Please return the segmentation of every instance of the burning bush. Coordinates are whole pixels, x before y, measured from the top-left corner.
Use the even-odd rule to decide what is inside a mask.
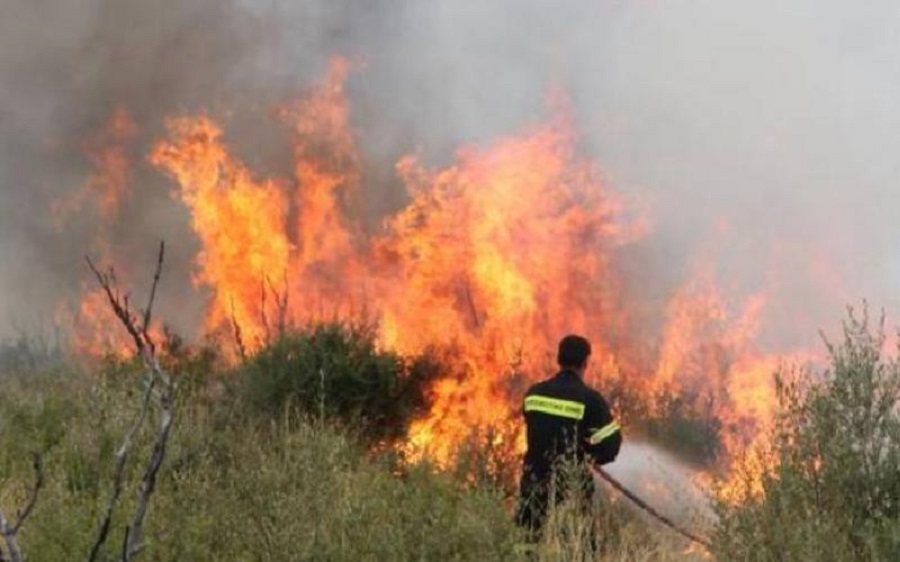
[[[817,376],[804,371],[776,378],[780,409],[771,448],[776,462],[763,473],[761,496],[748,484],[737,499],[739,503],[723,502],[719,507],[721,517],[715,547],[723,560],[897,560],[900,555],[900,359],[884,357],[885,340],[883,322],[873,331],[865,313],[860,319],[851,312],[840,345],[826,343],[830,356],[830,367]]]
[[[341,421],[370,438],[391,438],[404,436],[410,419],[423,413],[427,405],[426,386],[438,375],[437,363],[426,354],[406,359],[397,354],[377,349],[374,328],[364,324],[325,323],[284,334],[273,343],[259,350],[239,368],[238,395],[257,413],[279,416],[287,409],[296,409],[310,416]]]
[[[723,422],[717,411],[714,399],[707,393],[691,389],[677,390],[671,387],[665,387],[653,393],[636,392],[619,381],[613,381],[617,383],[603,387],[604,394],[614,404],[619,417],[627,426],[631,436],[660,445],[686,461],[703,466],[714,465],[724,451]]]
[[[517,421],[522,391],[555,369],[551,351],[562,334],[582,333],[593,342],[598,387],[609,397],[630,435],[643,434],[703,463],[733,454],[759,435],[774,403],[770,374],[782,356],[804,351],[759,344],[773,312],[780,308],[779,291],[767,282],[732,288],[711,255],[700,255],[681,277],[664,274],[654,256],[654,218],[645,203],[615,188],[582,139],[577,112],[561,90],[550,96],[547,115],[503,136],[464,143],[445,159],[433,160],[417,150],[387,159],[366,151],[362,125],[354,116],[348,80],[362,71],[346,57],[334,56],[323,76],[291,100],[278,104],[273,125],[290,144],[272,163],[255,150],[240,151],[245,132],[229,111],[168,116],[164,125],[124,105],[113,109],[87,147],[90,172],[83,188],[53,205],[64,215],[93,201],[99,218],[94,247],[127,278],[133,258],[112,233],[131,230],[129,197],[159,197],[168,190],[183,228],[171,234],[190,256],[192,289],[180,290],[185,319],[198,330],[186,333],[189,342],[228,333],[239,325],[242,354],[262,351],[242,370],[259,372],[247,389],[256,410],[277,411],[291,401],[314,413],[322,406],[328,416],[377,418],[375,434],[394,433],[408,421],[407,409],[419,407],[421,388],[400,381],[421,379],[403,359],[441,349],[443,369],[430,389],[430,407],[409,424],[406,440],[413,450],[449,466],[474,431],[490,433],[503,451],[520,452],[522,442],[507,426]],[[375,374],[373,382],[322,361],[331,351],[306,351],[306,336],[272,343],[273,332],[329,317],[350,324],[371,313],[379,327],[377,338],[367,335],[369,348],[379,350],[379,359],[362,363]],[[99,291],[86,289],[74,303],[61,303],[56,318],[73,331],[72,348],[89,354],[127,350]],[[400,397],[399,411],[389,415],[386,400]],[[395,203],[375,205],[387,191]],[[323,365],[327,392],[319,392]],[[136,165],[145,156],[151,166]]]
[[[654,397],[656,414],[638,422],[650,440],[661,444],[690,461],[708,465],[714,462],[722,448],[721,433],[721,421],[714,411],[711,399],[699,393],[678,395],[670,390],[664,390]]]

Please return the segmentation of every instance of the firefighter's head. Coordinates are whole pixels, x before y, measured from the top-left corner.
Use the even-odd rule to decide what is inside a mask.
[[[557,361],[561,369],[574,371],[580,375],[583,375],[588,363],[588,360],[591,354],[591,346],[588,340],[581,336],[572,334],[566,336],[560,340],[558,348]]]

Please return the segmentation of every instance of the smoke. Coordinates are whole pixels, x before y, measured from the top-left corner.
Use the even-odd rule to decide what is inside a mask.
[[[764,333],[773,347],[812,340],[818,327],[832,328],[844,304],[866,298],[875,305],[897,310],[900,256],[892,244],[898,237],[896,171],[900,46],[896,34],[900,10],[893,1],[877,0],[862,5],[816,0],[740,2],[659,0],[446,2],[386,1],[148,0],[124,3],[113,0],[7,0],[0,11],[0,334],[13,322],[50,316],[58,299],[77,293],[84,281],[83,253],[95,251],[100,234],[110,241],[112,255],[138,275],[152,264],[154,239],[170,241],[168,279],[161,302],[179,303],[161,312],[188,327],[200,308],[188,282],[196,243],[188,229],[186,211],[167,193],[167,180],[144,161],[150,143],[161,136],[165,116],[205,112],[225,121],[229,144],[260,174],[286,171],[290,156],[286,133],[270,112],[321,75],[328,56],[338,52],[351,56],[359,69],[349,81],[354,123],[364,157],[372,224],[405,199],[391,165],[401,155],[417,149],[429,163],[447,163],[460,143],[481,143],[519,130],[546,117],[546,93],[555,86],[567,91],[584,149],[598,161],[610,184],[650,212],[654,231],[634,253],[640,265],[628,279],[660,309],[674,286],[701,262],[711,264],[726,289],[740,295],[769,290],[774,294]],[[51,212],[52,202],[82,187],[92,168],[83,146],[118,107],[130,112],[140,132],[132,147],[134,175],[118,221],[106,225],[95,208],[86,205],[61,228]]]

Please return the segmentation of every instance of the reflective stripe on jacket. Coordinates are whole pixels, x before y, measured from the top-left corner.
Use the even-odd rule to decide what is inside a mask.
[[[594,462],[601,465],[615,460],[621,446],[622,438],[619,426],[612,416],[608,405],[600,394],[586,385],[575,372],[564,370],[553,377],[532,386],[526,394],[523,407],[527,428],[527,450],[525,458],[526,471],[537,476],[549,473],[554,461],[562,456],[573,455],[580,461],[587,456]]]

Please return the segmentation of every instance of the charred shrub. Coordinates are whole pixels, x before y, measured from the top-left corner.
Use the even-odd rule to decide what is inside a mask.
[[[772,447],[776,462],[762,474],[761,494],[748,486],[739,501],[722,502],[718,507],[720,518],[714,547],[721,559],[761,561],[780,560],[900,560],[900,361],[884,356],[883,323],[873,330],[865,313],[860,319],[851,312],[840,344],[826,343],[831,365],[822,373],[796,372],[776,377],[780,411],[775,424]]]
[[[655,397],[655,415],[650,415],[643,421],[642,426],[648,438],[653,442],[660,443],[689,461],[704,464],[713,463],[721,449],[721,422],[714,413],[711,399],[701,394],[685,394],[679,395],[665,390]]]
[[[716,460],[721,451],[723,434],[726,430],[715,411],[713,399],[708,393],[670,388],[664,388],[655,394],[643,394],[623,381],[604,389],[605,394],[613,405],[613,409],[627,426],[631,434],[663,446],[686,461],[702,465],[709,465]]]
[[[341,422],[368,438],[393,438],[404,434],[409,420],[427,407],[426,388],[438,373],[438,363],[428,356],[409,358],[377,349],[372,326],[328,323],[286,333],[271,345],[262,348],[240,367],[238,393],[253,413],[277,417],[287,409],[298,409],[311,417]]]

